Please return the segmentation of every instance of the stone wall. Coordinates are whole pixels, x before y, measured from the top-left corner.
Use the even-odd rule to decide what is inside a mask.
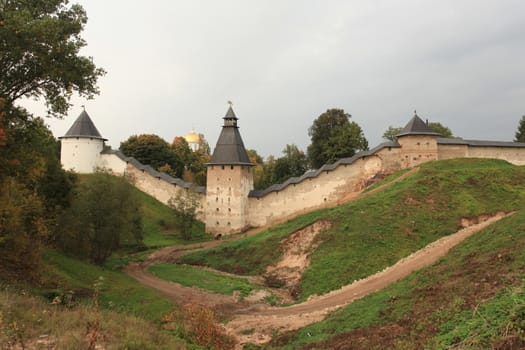
[[[100,155],[100,166],[111,170],[116,174],[127,173],[137,188],[166,204],[181,191],[194,191],[201,201],[199,219],[205,222],[208,232],[227,234],[240,231],[249,226],[256,227],[266,225],[320,208],[335,205],[365,187],[365,182],[378,173],[416,166],[430,160],[470,157],[503,159],[517,165],[525,165],[525,145],[505,143],[443,139],[427,136],[405,138],[398,143],[385,143],[372,150],[360,153],[351,158],[343,159],[332,165],[326,165],[314,172],[307,173],[300,178],[293,178],[282,184],[273,186],[263,191],[252,191],[247,195],[253,184],[250,166],[245,166],[216,166],[208,172],[208,197],[205,188],[197,187],[156,171],[150,167],[142,165],[132,158],[127,158],[119,152],[111,151]],[[223,227],[222,221],[231,223],[225,229],[215,230],[214,226]]]
[[[248,222],[251,226],[262,226],[299,213],[304,213],[319,208],[332,205],[351,193],[361,190],[364,186],[365,182],[383,169],[381,158],[375,155],[355,159],[351,164],[340,164],[330,170],[322,170],[314,177],[305,178],[300,182],[288,185],[281,190],[272,191],[257,197],[251,196],[249,199]]]
[[[436,136],[426,135],[406,135],[398,138],[398,142],[401,146],[400,153],[401,168],[408,168],[413,167],[425,162],[438,159],[438,150]]]
[[[155,198],[159,201],[167,205],[170,199],[175,197],[182,191],[191,191],[195,192],[199,199],[200,205],[198,211],[198,219],[204,221],[205,217],[204,202],[205,204],[205,193],[195,191],[190,187],[178,185],[167,180],[161,176],[160,172],[158,177],[146,170],[148,169],[143,169],[137,168],[133,163],[128,163],[126,169],[126,174],[130,177],[130,181],[140,190]]]
[[[209,165],[207,173],[206,205],[208,209],[206,215],[206,230],[211,233],[218,234],[229,234],[241,231],[247,227],[248,207],[248,194],[253,188],[253,184],[252,167],[244,165]]]

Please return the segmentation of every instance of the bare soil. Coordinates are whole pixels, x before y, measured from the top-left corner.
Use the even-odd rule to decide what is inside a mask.
[[[126,272],[141,283],[158,290],[172,300],[181,304],[192,302],[207,306],[217,311],[224,316],[234,316],[226,325],[227,332],[237,338],[239,348],[246,343],[262,344],[271,340],[274,334],[297,329],[321,320],[332,311],[379,290],[419,269],[432,264],[447,253],[452,248],[470,236],[509,214],[500,212],[494,215],[462,220],[461,224],[466,227],[453,234],[439,239],[382,271],[337,290],[320,296],[312,296],[305,302],[286,307],[271,307],[260,303],[258,298],[253,299],[254,304],[246,300],[240,301],[233,296],[228,296],[211,293],[194,287],[186,287],[157,278],[147,272],[147,266],[155,261],[171,261],[175,258],[197,250],[204,249],[219,245],[220,241],[207,242],[192,246],[169,247],[152,254],[144,264],[133,263],[127,267]],[[294,266],[304,266],[307,259],[305,254],[296,254],[292,252],[307,252],[315,237],[315,229],[311,229],[292,237],[304,237],[302,249],[292,245],[293,240],[282,242],[290,248],[285,255]],[[285,266],[283,258],[276,266],[274,271]],[[322,229],[326,223],[318,222],[316,229]]]
[[[286,287],[291,297],[295,298],[298,296],[296,292],[303,272],[310,264],[310,255],[318,246],[320,242],[315,240],[320,233],[330,227],[329,221],[318,221],[298,231],[281,241],[284,253],[281,259],[274,265],[267,267],[264,277],[267,285],[278,287]]]
[[[262,291],[255,291],[252,296],[241,300],[234,295],[228,296],[211,293],[195,287],[187,287],[160,279],[147,272],[147,267],[154,262],[175,262],[178,257],[200,250],[211,248],[222,244],[226,240],[219,240],[189,245],[168,247],[153,253],[142,263],[132,263],[126,268],[126,272],[141,283],[158,290],[168,298],[180,304],[195,303],[207,306],[216,311],[222,319],[230,319],[225,326],[228,333],[238,339],[237,348],[241,349],[243,344],[249,343],[262,344],[270,341],[275,334],[297,329],[322,320],[331,312],[369,294],[377,291],[421,268],[431,265],[446,254],[449,250],[470,236],[509,214],[501,212],[491,215],[462,219],[460,223],[462,229],[455,233],[437,240],[418,251],[402,259],[395,264],[373,275],[321,296],[312,296],[305,302],[286,307],[272,307],[260,302],[265,295]],[[304,270],[309,264],[309,256],[316,247],[316,235],[328,227],[329,222],[319,221],[293,234],[282,242],[285,252],[280,261],[266,270],[266,277],[272,276],[293,292],[293,286],[298,283]],[[342,201],[350,201],[360,197],[367,196],[403,179],[419,169],[415,168],[394,181],[366,193],[353,193]],[[398,325],[391,329],[377,328],[377,334],[396,334],[404,328]],[[262,227],[229,239],[237,239],[259,233],[267,227]],[[250,277],[251,281],[261,283],[261,277]]]

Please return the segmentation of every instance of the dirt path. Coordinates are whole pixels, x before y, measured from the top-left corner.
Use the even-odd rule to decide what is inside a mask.
[[[493,216],[487,216],[479,218],[478,222],[465,222],[463,226],[468,226],[451,235],[439,239],[382,271],[332,292],[319,296],[313,296],[305,302],[287,307],[269,307],[265,304],[251,304],[245,301],[240,302],[233,297],[213,293],[194,287],[187,287],[160,279],[147,272],[148,266],[157,261],[166,262],[172,262],[179,257],[200,250],[211,248],[227,242],[256,234],[267,228],[266,227],[255,229],[241,235],[237,235],[224,240],[213,241],[182,246],[167,247],[151,254],[144,263],[133,263],[127,266],[126,272],[142,284],[158,290],[168,298],[180,304],[193,302],[205,305],[216,310],[226,311],[222,314],[235,315],[226,325],[227,331],[238,339],[239,350],[243,344],[248,343],[262,344],[269,341],[274,333],[297,329],[321,320],[329,313],[369,294],[377,291],[407,276],[414,271],[430,265],[440,259],[452,248],[468,237],[481,230],[496,221],[510,214],[500,212]],[[371,194],[365,193],[360,195],[353,196],[353,200]],[[384,188],[376,188],[373,192],[379,191]],[[397,182],[400,178],[390,184]]]
[[[229,322],[226,327],[229,333],[235,335],[241,344],[250,342],[259,344],[269,341],[274,331],[285,331],[297,329],[322,320],[328,313],[389,285],[417,270],[432,264],[441,258],[452,248],[468,237],[506,216],[511,214],[499,213],[481,222],[467,227],[451,235],[439,239],[382,271],[337,290],[323,295],[314,297],[303,303],[283,308],[270,307],[258,310],[253,310],[243,315],[239,315]]]

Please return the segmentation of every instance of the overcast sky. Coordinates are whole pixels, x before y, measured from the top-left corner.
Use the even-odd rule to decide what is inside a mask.
[[[380,137],[388,126],[404,126],[412,116],[415,109],[422,118],[441,123],[451,128],[454,134],[467,139],[512,140],[521,116],[525,114],[525,0],[363,0],[359,1],[251,0],[193,1],[75,0],[88,12],[89,20],[83,35],[89,45],[82,51],[108,72],[100,81],[101,95],[90,101],[74,100],[75,105],[65,120],[48,120],[55,136],[62,136],[80,113],[83,103],[101,133],[114,148],[133,134],[154,133],[171,142],[174,136],[182,136],[193,129],[204,134],[213,150],[220,131],[228,100],[233,101],[245,147],[257,150],[262,156],[279,155],[286,144],[294,143],[305,150],[309,143],[308,130],[314,119],[329,108],[343,108],[362,127],[371,148],[384,141]],[[30,108],[38,114],[39,108],[31,103]]]

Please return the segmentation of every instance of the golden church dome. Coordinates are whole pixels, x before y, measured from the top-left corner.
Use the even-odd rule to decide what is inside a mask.
[[[198,143],[200,142],[200,138],[199,135],[192,130],[192,131],[185,136],[185,140],[189,143],[187,144],[194,143]]]

